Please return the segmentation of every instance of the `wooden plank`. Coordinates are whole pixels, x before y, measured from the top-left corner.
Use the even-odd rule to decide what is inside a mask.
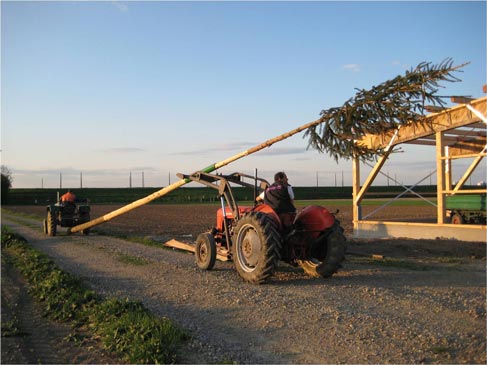
[[[447,194],[474,194],[487,193],[487,190],[485,189],[463,189],[459,190],[445,190],[444,193]]]
[[[386,151],[379,159],[376,163],[374,167],[369,174],[368,178],[366,180],[363,185],[358,192],[354,193],[354,199],[356,204],[360,204],[365,194],[379,173],[381,169],[387,160],[390,154],[391,149],[386,149]]]
[[[453,96],[451,97],[451,101],[452,103],[463,104],[468,104],[475,100],[474,98],[466,97],[457,96]]]
[[[427,105],[426,107],[425,105],[425,110],[432,113],[437,113],[443,111],[445,108],[438,106]]]
[[[474,160],[468,168],[457,184],[453,190],[455,192],[460,191],[469,177],[470,177],[473,172],[477,167],[483,158],[483,156],[478,156],[478,157],[474,159]]]
[[[474,155],[469,157],[475,157],[483,151],[485,150],[486,146],[486,142],[485,137],[483,140],[481,139],[473,141],[460,141],[450,146],[450,156],[461,156]]]
[[[424,140],[418,139],[419,140],[414,140],[406,142],[405,142],[406,144],[419,145],[435,146],[435,142],[433,141],[428,140]]]
[[[172,239],[163,244],[163,245],[167,247],[175,248],[195,253],[195,244],[190,244],[178,241],[174,239]],[[216,258],[220,261],[229,261],[229,257],[228,253],[224,254],[218,254],[217,252],[217,256]]]
[[[194,253],[195,251],[195,245],[193,244],[189,244],[178,241],[174,239],[172,239],[163,244],[164,246],[189,251]]]
[[[483,131],[479,130],[474,131],[470,129],[466,129],[468,130],[458,128],[453,130],[446,131],[445,133],[446,135],[461,136],[474,137],[472,138],[483,137],[485,138],[487,134],[486,131],[487,125],[483,124],[485,125],[480,125],[482,126],[484,130]],[[471,127],[472,125],[468,126]]]
[[[458,155],[446,157],[442,157],[443,160],[463,159],[468,158],[484,157],[487,156],[487,153],[483,152],[479,153]]]

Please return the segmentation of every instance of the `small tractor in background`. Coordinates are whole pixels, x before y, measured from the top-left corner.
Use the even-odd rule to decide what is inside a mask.
[[[90,207],[87,199],[78,199],[74,202],[61,202],[58,195],[57,203],[46,206],[46,217],[43,221],[43,229],[44,233],[50,236],[55,236],[57,233],[57,226],[64,227],[68,227],[68,235],[70,232],[70,228],[83,223],[90,221]],[[89,228],[82,231],[82,234],[89,234]]]
[[[210,270],[214,267],[217,256],[225,260],[233,260],[238,273],[247,282],[258,284],[265,282],[274,272],[280,260],[294,266],[299,266],[311,277],[330,277],[339,269],[345,257],[346,241],[343,229],[333,213],[320,206],[309,206],[302,209],[296,216],[291,226],[284,226],[278,214],[267,204],[256,204],[252,206],[238,206],[231,189],[230,183],[253,188],[255,203],[258,190],[263,191],[269,184],[266,180],[241,173],[235,173],[228,175],[215,175],[199,171],[191,175],[178,174],[178,177],[201,183],[217,190],[222,204],[216,215],[216,226],[209,231],[201,234],[197,237],[195,249],[196,264],[202,269]],[[254,179],[254,184],[243,181],[244,178]],[[259,189],[256,182],[260,182]]]

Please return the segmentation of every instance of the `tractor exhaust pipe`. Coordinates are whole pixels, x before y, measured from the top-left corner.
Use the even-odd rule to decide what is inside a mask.
[[[88,229],[109,221],[116,217],[142,206],[177,189],[192,181],[189,179],[182,179],[160,190],[155,192],[144,198],[142,198],[109,213],[85,223],[72,227],[71,232],[73,233]],[[276,143],[286,139],[307,129],[317,125],[323,122],[320,118],[318,120],[305,124],[295,129],[268,140],[245,151],[239,153],[224,160],[208,166],[201,171],[208,173],[227,165],[239,159],[271,146]]]

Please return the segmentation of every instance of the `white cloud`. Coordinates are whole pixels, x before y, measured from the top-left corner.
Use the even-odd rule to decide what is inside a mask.
[[[120,11],[123,12],[128,12],[128,5],[125,3],[117,1],[113,1],[110,3]]]
[[[353,72],[359,72],[360,70],[361,69],[359,64],[347,64],[342,66],[342,68],[345,70]]]
[[[110,148],[103,150],[102,151],[102,152],[109,153],[134,153],[143,152],[144,150],[139,148],[129,147],[116,147],[114,148]]]
[[[403,63],[402,62],[398,60],[394,60],[392,63],[393,66],[402,67],[400,68],[406,69],[411,67],[411,65]]]
[[[206,148],[199,150],[183,151],[168,153],[171,155],[198,155],[212,153],[216,152],[235,151],[242,151],[248,149],[256,144],[253,142],[247,142],[231,142],[224,144],[219,144],[215,145],[211,148]]]
[[[292,147],[282,148],[276,147],[272,149],[266,149],[261,152],[261,155],[269,156],[273,156],[288,155],[302,154],[307,152],[306,148],[300,147]]]

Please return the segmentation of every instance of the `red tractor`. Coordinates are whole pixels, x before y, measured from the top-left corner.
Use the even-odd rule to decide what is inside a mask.
[[[230,183],[254,188],[254,202],[259,190],[263,190],[269,185],[266,180],[241,173],[234,173],[230,175],[214,175],[203,172],[198,172],[190,176],[178,174],[179,177],[198,182],[218,190],[222,207],[218,209],[216,226],[210,231],[201,234],[197,237],[195,250],[197,266],[202,269],[211,270],[215,263],[217,255],[224,260],[233,260],[240,276],[246,281],[258,284],[265,282],[274,272],[279,259],[294,266],[301,266],[308,275],[315,277],[330,277],[340,268],[345,256],[346,240],[343,229],[333,213],[320,206],[307,206],[296,215],[292,226],[284,226],[276,212],[268,204],[257,204],[253,206],[238,206],[233,195]],[[243,178],[254,179],[254,184],[244,182]],[[259,181],[261,188],[256,188]]]

